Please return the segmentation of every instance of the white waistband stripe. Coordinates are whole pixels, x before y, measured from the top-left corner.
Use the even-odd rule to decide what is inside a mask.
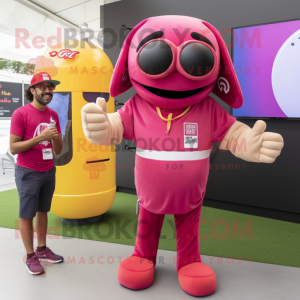
[[[210,156],[210,151],[212,150],[192,151],[165,151],[147,150],[136,148],[136,154],[141,157],[149,159],[164,161],[188,161],[199,160],[207,158]]]

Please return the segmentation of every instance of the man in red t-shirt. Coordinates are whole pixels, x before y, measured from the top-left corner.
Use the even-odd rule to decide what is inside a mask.
[[[24,106],[18,109],[13,113],[11,121],[10,140],[10,150],[13,155],[18,154],[15,170],[15,178],[19,196],[20,208],[19,212],[20,222],[20,230],[23,242],[27,253],[26,266],[30,274],[40,274],[44,272],[44,269],[40,262],[43,260],[52,263],[63,262],[63,257],[55,254],[46,245],[46,238],[48,223],[47,212],[50,211],[51,203],[55,187],[55,176],[56,168],[54,164],[53,153],[60,154],[62,150],[62,137],[58,114],[47,106],[51,101],[53,96],[53,91],[60,82],[52,79],[48,73],[43,72],[34,75],[31,81],[31,85],[25,90],[25,96],[31,103]],[[37,234],[38,247],[35,252],[33,245],[33,219],[35,216],[35,227]]]

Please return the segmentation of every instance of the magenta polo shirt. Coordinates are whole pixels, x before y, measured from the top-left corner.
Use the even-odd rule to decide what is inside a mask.
[[[209,97],[191,107],[189,111],[181,117],[172,121],[169,133],[167,133],[167,122],[162,119],[153,105],[143,99],[136,93],[119,111],[124,127],[124,138],[135,141],[137,148],[135,162],[135,182],[137,194],[140,201],[140,205],[149,211],[158,214],[184,214],[196,208],[204,198],[209,171],[209,157],[213,142],[220,142],[236,119],[232,116],[213,99]],[[182,113],[185,109],[174,110],[172,118]],[[167,118],[171,111],[161,110],[163,117]]]
[[[40,111],[30,104],[28,104],[18,109],[13,113],[11,121],[11,127],[10,132],[11,134],[21,136],[23,141],[31,139],[41,134],[44,130],[44,129],[48,128],[51,122],[55,124],[59,134],[61,131],[58,115],[55,111],[46,106],[46,111]],[[24,152],[18,154],[17,161],[16,165],[23,167],[34,170],[38,172],[44,172],[50,170],[54,165],[54,159],[44,160],[43,157],[42,149],[49,148],[53,150],[51,141],[44,141],[30,149]]]

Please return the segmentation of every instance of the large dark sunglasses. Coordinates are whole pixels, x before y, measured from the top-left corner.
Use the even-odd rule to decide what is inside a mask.
[[[217,67],[217,57],[216,52],[212,45],[199,41],[190,40],[185,42],[179,46],[177,46],[167,39],[158,39],[152,40],[143,45],[139,50],[136,57],[136,66],[139,71],[149,78],[158,79],[165,77],[172,73],[175,69],[184,76],[195,81],[203,80],[212,75]]]

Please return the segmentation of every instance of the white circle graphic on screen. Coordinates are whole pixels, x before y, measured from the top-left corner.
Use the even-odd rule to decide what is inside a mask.
[[[300,29],[289,37],[281,47],[277,54],[273,64],[272,73],[272,86],[274,95],[278,104],[284,113],[289,117],[300,117]]]

